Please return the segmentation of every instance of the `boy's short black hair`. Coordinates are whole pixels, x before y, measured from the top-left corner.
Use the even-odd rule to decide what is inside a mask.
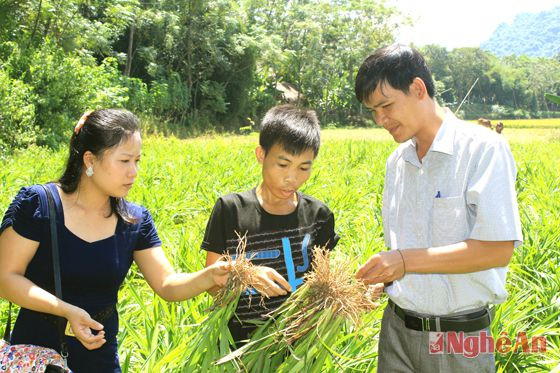
[[[303,109],[289,104],[285,105],[275,106],[268,111],[262,120],[259,139],[260,146],[264,149],[266,153],[276,144],[282,146],[284,150],[291,154],[296,155],[300,154],[310,148],[316,157],[319,151],[320,143],[320,130],[319,121],[314,110]]]
[[[405,45],[399,44],[394,44],[379,49],[365,59],[358,71],[355,82],[355,93],[358,101],[363,102],[369,99],[369,97],[375,90],[379,84],[388,83],[394,88],[408,94],[410,85],[416,77],[422,79],[426,87],[429,97],[434,98],[435,90],[433,79],[430,71],[422,55],[415,49]]]

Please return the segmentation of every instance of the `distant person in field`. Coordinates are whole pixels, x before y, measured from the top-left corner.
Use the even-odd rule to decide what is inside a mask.
[[[247,236],[246,254],[259,269],[259,282],[254,287],[260,294],[243,293],[236,310],[236,315],[229,321],[229,328],[236,344],[242,344],[256,328],[249,320],[261,319],[268,313],[279,307],[302,283],[304,274],[309,271],[312,260],[311,253],[315,245],[333,249],[339,240],[334,228],[335,222],[333,212],[322,202],[297,190],[309,179],[320,145],[320,129],[318,120],[315,112],[290,105],[275,106],[267,112],[262,121],[258,146],[255,151],[256,159],[262,168],[262,181],[256,187],[244,192],[228,194],[217,199],[209,219],[201,248],[207,251],[206,264],[213,265],[225,254],[235,255],[238,242],[238,234]],[[262,294],[271,298],[264,299],[264,308],[261,304]]]
[[[494,354],[482,353],[473,358],[447,352],[442,335],[433,332],[453,333],[478,336],[482,332],[488,334],[493,315],[489,307],[503,302],[507,296],[505,285],[507,267],[515,247],[521,244],[522,236],[515,189],[516,167],[508,143],[495,133],[458,119],[450,112],[440,107],[434,99],[434,82],[423,57],[416,50],[404,45],[392,45],[377,50],[363,62],[356,77],[355,90],[358,100],[372,110],[375,121],[384,127],[400,145],[387,159],[382,211],[385,243],[389,250],[373,255],[358,270],[357,277],[368,283],[385,283],[389,300],[383,316],[379,340],[378,372],[491,372],[495,371]]]
[[[478,124],[488,128],[490,129],[494,129],[493,128],[491,121],[491,120],[483,118],[479,118],[478,120]]]
[[[53,196],[55,206],[60,263],[62,299],[55,297],[47,194],[40,184],[21,188],[5,214],[0,229],[0,295],[21,307],[11,337],[11,344],[33,344],[61,351],[57,322],[62,318],[69,330],[63,338],[67,347],[69,368],[75,372],[121,372],[117,350],[118,316],[116,309],[117,292],[134,260],[143,276],[158,295],[169,301],[185,300],[226,282],[231,267],[221,261],[195,273],[176,273],[166,258],[151,215],[145,207],[124,200],[136,180],[141,153],[141,139],[138,119],[130,111],[107,109],[85,113],[76,126],[71,138],[69,155],[64,172],[58,181],[46,184]]]
[[[500,121],[496,124],[495,129],[498,134],[501,134],[503,130],[504,126],[502,122]]]

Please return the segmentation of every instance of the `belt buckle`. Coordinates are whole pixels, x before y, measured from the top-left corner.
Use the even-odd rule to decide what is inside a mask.
[[[422,329],[422,331],[430,331],[430,319],[428,318],[420,317],[421,321]]]

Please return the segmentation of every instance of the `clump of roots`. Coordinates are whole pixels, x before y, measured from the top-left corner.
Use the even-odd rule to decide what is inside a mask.
[[[251,258],[247,256],[245,251],[247,242],[246,236],[240,236],[238,233],[238,245],[236,249],[236,253],[235,258],[228,254],[224,255],[223,259],[229,264],[231,265],[231,271],[226,285],[220,289],[214,297],[214,304],[211,309],[225,306],[238,297],[241,292],[253,286],[256,282],[257,270],[255,265],[251,262]]]
[[[315,368],[305,366],[306,371],[321,371],[323,363],[329,354],[324,354],[323,346],[333,346],[347,324],[360,325],[362,314],[377,307],[376,301],[379,296],[381,287],[369,287],[355,278],[352,262],[348,260],[331,258],[330,253],[326,248],[314,247],[312,270],[304,276],[304,282],[280,307],[268,314],[268,320],[259,326],[251,338],[250,342],[217,361],[216,364],[223,364],[234,360],[238,366],[242,366],[246,371],[259,372],[271,369],[282,371],[295,371],[295,367],[305,358],[305,364],[312,364]]]
[[[302,304],[297,311],[289,316],[287,326],[282,332],[288,343],[292,343],[308,332],[314,325],[308,322],[313,316],[325,310],[329,310],[333,317],[339,317],[351,321],[355,325],[359,325],[362,313],[373,310],[379,305],[375,302],[379,296],[379,292],[359,281],[355,278],[351,263],[348,259],[334,259],[330,257],[330,252],[326,248],[317,247],[313,248],[313,259],[312,270],[304,276],[304,284],[300,290],[300,297],[296,300]]]
[[[314,256],[313,270],[306,275],[306,281],[309,287],[309,303],[314,304],[318,303],[321,309],[325,309],[330,308],[334,314],[351,320],[356,324],[360,321],[360,315],[364,312],[376,308],[372,298],[368,296],[368,286],[362,282],[355,279],[353,267],[348,260],[331,260],[329,251],[322,248],[315,247],[313,252]]]

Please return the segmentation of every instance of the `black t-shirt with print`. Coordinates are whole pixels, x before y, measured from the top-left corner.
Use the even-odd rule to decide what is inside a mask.
[[[273,215],[264,210],[258,201],[255,188],[245,192],[229,194],[218,199],[209,218],[204,238],[201,245],[202,249],[220,254],[235,255],[238,244],[238,233],[247,238],[246,253],[255,265],[266,266],[274,269],[288,281],[294,291],[302,284],[303,275],[311,269],[313,246],[325,246],[329,249],[334,248],[339,239],[334,230],[334,215],[324,203],[314,198],[298,192],[298,204],[295,210],[287,215]],[[249,333],[255,329],[254,324],[245,321],[259,319],[279,306],[289,295],[264,299],[264,308],[261,304],[261,295],[252,290],[251,294],[247,291],[243,293],[236,310],[236,316],[231,319],[229,324],[234,340],[239,341],[248,338]]]

